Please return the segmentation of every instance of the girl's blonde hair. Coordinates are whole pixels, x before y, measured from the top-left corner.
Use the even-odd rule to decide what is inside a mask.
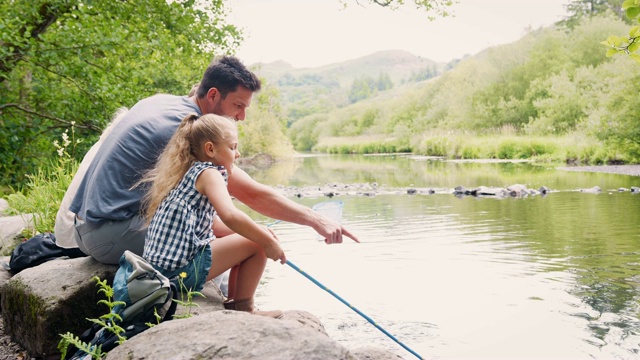
[[[155,167],[147,172],[138,184],[151,183],[150,187],[143,198],[142,208],[149,223],[161,203],[171,190],[176,186],[203,151],[203,145],[208,141],[218,144],[229,137],[231,132],[236,130],[236,124],[233,119],[213,114],[207,114],[200,117],[194,113],[186,116],[182,121],[179,127],[168,143],[159,157]]]

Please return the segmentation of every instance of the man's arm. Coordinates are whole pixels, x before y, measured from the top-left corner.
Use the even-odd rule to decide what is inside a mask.
[[[266,216],[276,219],[308,226],[312,227],[314,230],[324,237],[327,244],[338,243],[342,243],[342,236],[345,235],[358,243],[359,240],[338,223],[318,213],[307,207],[294,202],[270,187],[260,183],[251,178],[247,173],[235,166],[228,180],[228,189],[230,194],[252,209]]]

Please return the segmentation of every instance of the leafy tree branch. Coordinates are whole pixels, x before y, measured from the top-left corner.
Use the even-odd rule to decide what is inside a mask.
[[[16,109],[21,111],[24,113],[51,120],[59,124],[64,125],[64,128],[73,127],[95,131],[99,133],[102,129],[93,124],[88,124],[86,125],[80,124],[74,121],[65,120],[60,118],[35,111],[29,109],[22,106],[18,104],[12,103],[0,105],[0,114],[2,114],[4,109]]]
[[[416,8],[424,11],[429,14],[436,14],[428,16],[432,21],[437,16],[441,17],[452,16],[453,14],[450,9],[455,4],[459,2],[455,0],[413,0],[409,2],[412,2]],[[362,0],[363,1],[383,7],[389,8],[394,10],[406,4],[406,0]],[[340,0],[345,7],[348,5],[349,0]],[[356,4],[361,5],[361,0],[354,0]]]
[[[640,20],[640,0],[625,0],[622,4],[621,8],[625,11],[626,17],[636,24],[629,30],[628,35],[618,36],[613,35],[608,37],[602,44],[608,47],[607,56],[610,57],[619,54],[625,54],[629,56],[637,62],[640,63],[640,28],[637,24]]]

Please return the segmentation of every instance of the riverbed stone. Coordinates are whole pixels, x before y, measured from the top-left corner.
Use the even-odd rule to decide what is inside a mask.
[[[526,185],[520,184],[515,184],[511,185],[506,188],[510,195],[514,197],[521,197],[525,196],[529,194],[529,190],[527,189]]]
[[[552,191],[546,186],[541,186],[538,190],[542,195],[547,194]]]
[[[595,193],[593,194],[599,193],[601,192],[601,188],[598,186],[593,186],[592,188],[582,189],[580,189],[580,192],[589,193]]]

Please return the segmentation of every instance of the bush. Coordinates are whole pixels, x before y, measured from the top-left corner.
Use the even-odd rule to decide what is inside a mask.
[[[75,146],[78,142],[73,142],[68,138],[67,131],[63,135],[63,141],[61,145],[55,140],[54,145],[57,149],[57,157],[48,165],[38,169],[34,174],[27,174],[26,188],[6,197],[9,204],[9,214],[33,214],[34,227],[35,233],[29,234],[29,238],[37,233],[53,232],[58,209],[66,191],[69,186],[78,167],[78,163],[72,158],[67,150],[71,145]]]

